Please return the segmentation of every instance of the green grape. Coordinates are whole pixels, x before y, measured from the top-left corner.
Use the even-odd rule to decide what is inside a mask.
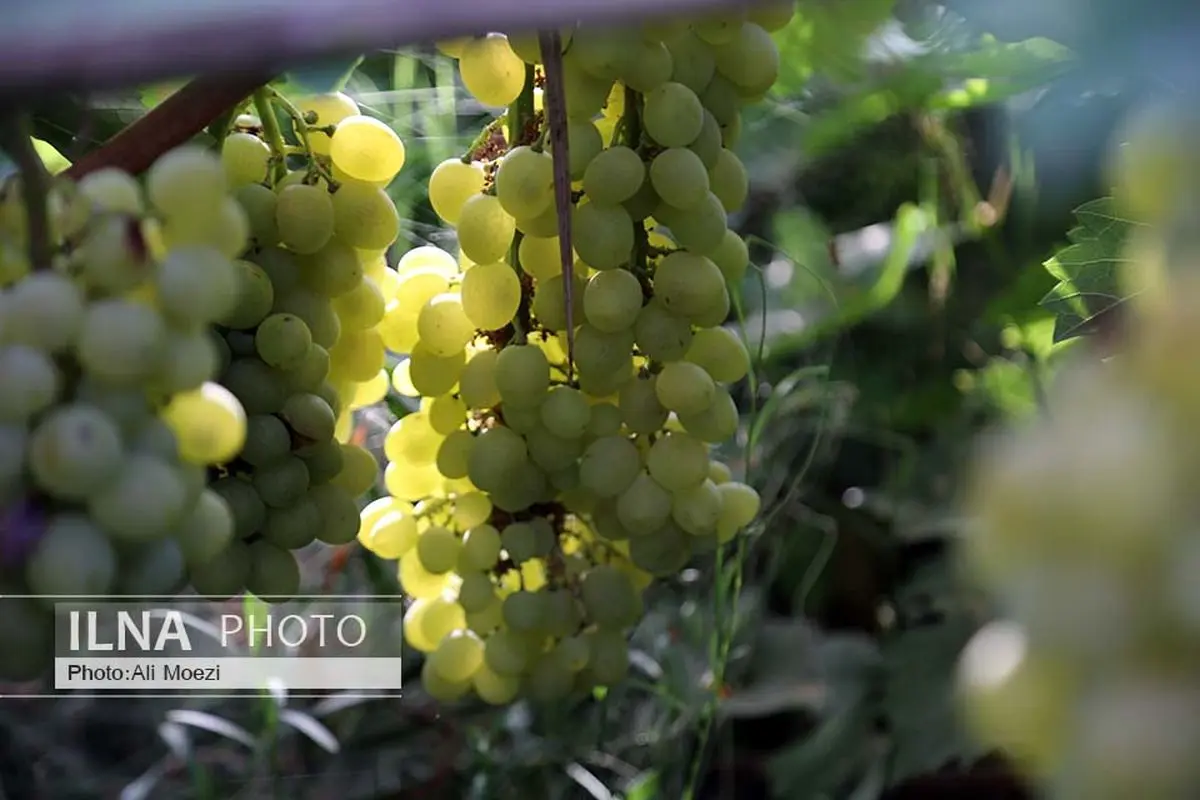
[[[344,469],[344,461],[340,444],[335,440],[327,440],[307,446],[299,453],[310,473],[310,483],[314,486],[324,485],[332,481]]]
[[[145,380],[158,366],[164,350],[165,326],[161,317],[153,310],[139,303],[118,299],[108,299],[94,302],[88,306],[82,321],[77,342],[77,356],[83,369],[98,378],[113,383],[131,383]]]
[[[371,526],[364,543],[366,547],[380,557],[387,559],[400,559],[415,547],[419,536],[416,518],[408,514],[393,511],[386,513]]]
[[[575,338],[575,361],[582,375],[610,375],[632,363],[630,355],[634,337],[632,329],[624,329],[612,332],[604,332],[586,323],[578,327]]]
[[[465,478],[468,474],[469,457],[476,438],[467,430],[458,430],[453,432],[442,441],[437,454],[436,461],[439,472],[446,477],[452,479]]]
[[[505,212],[515,219],[534,218],[547,211],[554,202],[553,162],[549,154],[537,151],[527,146],[519,146],[510,150],[501,160],[495,174],[496,196]]]
[[[592,121],[585,119],[569,118],[568,123],[568,148],[570,177],[574,180],[582,180],[590,163],[603,149],[603,140],[599,131]]]
[[[583,190],[591,201],[603,205],[615,205],[630,199],[638,190],[646,177],[646,170],[641,158],[634,150],[623,146],[613,146],[601,152],[592,159],[585,172],[583,179]]]
[[[562,265],[559,239],[555,236],[545,238],[532,236],[523,236],[518,249],[518,255],[522,270],[540,282],[561,275],[562,271]]]
[[[22,425],[2,424],[0,428],[0,492],[7,492],[17,488],[23,478],[26,466],[26,449],[28,445],[29,435],[28,430]]]
[[[173,595],[186,584],[186,565],[179,545],[171,538],[122,551],[117,577],[113,588],[116,595],[150,596],[155,595]]]
[[[169,247],[176,247],[189,245],[210,246],[229,258],[235,258],[245,250],[249,243],[249,221],[239,202],[231,197],[225,197],[218,205],[200,214],[167,219],[161,230],[163,243]]]
[[[588,661],[589,667],[599,685],[613,685],[622,680],[628,671],[628,646],[626,640],[618,631],[602,628],[585,634],[590,652]]]
[[[585,28],[578,28],[569,51],[572,58],[588,73],[597,78],[610,82],[629,72],[636,55],[636,38],[628,37],[625,32],[612,29]]]
[[[673,68],[670,50],[660,41],[648,41],[643,39],[637,43],[633,61],[620,78],[630,88],[644,94],[650,93],[660,88],[670,80]]]
[[[607,206],[589,202],[581,204],[574,209],[572,221],[573,242],[575,250],[583,261],[597,270],[613,269],[628,262],[633,248],[633,221],[622,206]]]
[[[431,206],[440,219],[453,227],[458,224],[463,206],[472,197],[480,194],[484,189],[485,176],[482,166],[479,162],[466,163],[456,157],[442,162],[433,170],[428,183],[428,193]]]
[[[652,186],[663,202],[678,209],[687,209],[694,208],[703,201],[710,189],[710,180],[708,172],[697,153],[683,147],[674,147],[662,151],[651,162],[649,173]]]
[[[299,591],[301,578],[299,565],[294,555],[287,550],[265,541],[258,541],[249,545],[249,573],[246,579],[247,590],[262,599],[272,602],[289,599]]]
[[[483,409],[493,407],[501,402],[496,377],[496,370],[499,354],[496,350],[484,350],[474,354],[464,367],[459,379],[459,390],[462,401],[469,409]],[[4,373],[0,368],[0,376]]]
[[[647,173],[636,193],[621,205],[635,222],[642,222],[652,216],[656,209],[662,205],[661,198],[659,198]]]
[[[737,156],[727,149],[722,148],[714,164],[709,171],[711,190],[716,195],[725,211],[731,213],[740,210],[744,205],[748,195],[748,179],[745,167]]]
[[[421,674],[421,684],[426,693],[435,700],[441,703],[453,703],[463,698],[470,690],[472,683],[469,679],[461,682],[453,682],[446,679],[434,671],[433,662],[428,660],[422,665]]]
[[[503,620],[510,630],[520,633],[530,633],[539,632],[547,623],[547,609],[544,595],[533,591],[521,590],[508,595],[503,602]]]
[[[643,292],[641,284],[633,274],[622,268],[597,273],[588,281],[583,298],[584,313],[588,322],[597,329],[606,333],[612,333],[631,328],[637,319],[643,303]]]
[[[549,388],[550,376],[550,366],[543,351],[534,345],[513,345],[503,349],[496,360],[495,375],[497,389],[503,402],[514,407],[535,406],[543,400]]]
[[[751,487],[738,482],[730,481],[716,485],[721,497],[720,512],[717,525],[718,533],[725,532],[727,535],[742,529],[751,523],[759,513],[761,500],[757,492]]]
[[[523,635],[514,630],[501,629],[486,639],[484,650],[484,661],[487,667],[499,675],[517,676],[526,671],[530,660],[531,650],[528,639]],[[509,605],[509,598],[503,603],[506,609]]]
[[[794,0],[768,0],[757,4],[746,12],[748,21],[756,24],[769,32],[775,32],[784,28],[794,17],[796,10],[796,4]]]
[[[542,704],[550,704],[559,702],[568,697],[573,687],[574,676],[564,663],[552,652],[540,656],[534,663],[523,684],[523,689],[530,700]]]
[[[715,47],[713,51],[717,71],[724,76],[745,96],[753,97],[767,92],[777,80],[780,67],[780,55],[776,44],[768,32],[758,25],[751,22],[740,25],[733,38],[727,42]]]
[[[484,643],[474,632],[458,630],[452,632],[442,639],[429,657],[429,668],[445,680],[453,682],[468,681],[484,663]]]
[[[232,460],[241,449],[245,438],[245,411],[233,394],[218,384],[208,382],[196,389],[175,395],[160,413],[162,420],[172,428],[179,443],[179,457],[186,462],[203,465],[221,464]]]
[[[423,567],[432,574],[442,574],[451,571],[457,563],[461,546],[461,542],[455,533],[447,528],[435,525],[424,530],[418,538],[416,549],[417,555]]]
[[[105,533],[83,514],[67,512],[54,515],[47,522],[43,533],[25,566],[25,578],[32,592],[39,595],[104,595],[110,591],[117,575],[117,556]]]
[[[90,173],[80,178],[76,185],[78,192],[100,210],[134,216],[142,216],[144,209],[141,188],[135,179],[125,171],[112,167],[106,167]]]
[[[252,484],[267,507],[280,508],[290,506],[302,497],[308,489],[310,482],[307,467],[301,458],[290,456],[260,468],[253,475]]]
[[[694,336],[690,322],[685,318],[674,314],[666,308],[659,299],[654,299],[642,307],[634,324],[635,342],[641,353],[647,357],[663,363],[678,360],[684,357],[690,346]]]
[[[668,225],[674,239],[684,248],[693,254],[707,256],[721,246],[727,227],[726,213],[719,199],[711,192],[707,192],[701,201],[692,208],[683,210],[664,205],[655,211],[656,219]]]
[[[370,278],[364,276],[352,290],[335,298],[333,308],[341,323],[341,329],[350,331],[363,330],[376,327],[384,318],[386,302],[378,284]]]
[[[474,491],[461,494],[456,497],[452,516],[456,524],[463,529],[469,529],[483,524],[491,517],[492,509],[492,504],[486,493]]]
[[[212,321],[223,326],[240,330],[247,330],[255,327],[269,314],[274,301],[274,290],[270,278],[262,268],[252,262],[244,260],[232,261],[235,286],[233,293],[234,302],[225,308],[225,312]]]
[[[552,332],[562,332],[567,330],[568,326],[564,288],[564,279],[562,275],[556,275],[544,280],[539,280],[535,288],[531,311],[541,325]],[[576,324],[584,318],[584,296],[587,284],[577,273],[573,273],[572,320]]]
[[[633,433],[648,435],[661,429],[667,420],[669,411],[659,401],[656,391],[656,387],[659,377],[655,375],[647,375],[627,382],[620,390],[618,403],[624,425]]]
[[[720,125],[712,114],[706,108],[703,112],[704,119],[700,133],[687,147],[698,156],[706,169],[710,170],[710,184],[714,180],[711,172],[719,160],[723,148]]]
[[[695,91],[679,82],[666,82],[644,96],[643,122],[646,132],[657,142],[665,148],[683,148],[695,141],[702,131],[704,119],[704,108]]]
[[[33,478],[40,488],[57,497],[67,500],[84,500],[101,488],[120,467],[124,453],[119,428],[99,409],[81,402],[55,408],[40,421],[29,440],[28,465]]]
[[[711,309],[715,300],[725,297],[728,303],[724,277],[714,263],[706,257],[678,251],[668,255],[661,260],[654,273],[654,289],[656,297],[667,311],[693,320]]]
[[[619,629],[626,627],[636,622],[640,610],[636,595],[636,590],[626,574],[613,566],[601,564],[592,568],[584,575],[580,585],[580,593],[583,605],[589,618],[602,628]]]
[[[317,442],[333,438],[336,421],[332,409],[321,397],[308,393],[298,393],[290,396],[285,402],[280,414],[294,432]]]
[[[191,246],[174,248],[160,264],[155,279],[155,287],[158,304],[164,315],[177,325],[194,326],[209,324],[225,317],[238,301],[239,275],[232,262],[212,248]]]
[[[184,145],[162,155],[151,166],[146,175],[146,193],[154,207],[167,218],[184,218],[192,215],[203,216],[211,209],[219,206],[225,198],[227,189],[225,173],[220,160],[206,149],[193,145]]]
[[[477,264],[464,274],[461,286],[462,309],[474,327],[485,331],[498,330],[509,324],[516,315],[521,298],[521,283],[515,271],[509,264],[502,261],[488,264]]]
[[[640,457],[635,445],[627,439],[613,435],[598,438],[588,445],[580,461],[580,484],[599,497],[615,497],[629,487],[636,478],[640,470]]]
[[[546,472],[554,472],[563,470],[574,464],[582,454],[583,444],[581,440],[556,436],[544,428],[538,427],[526,434],[531,460]]]
[[[734,85],[718,73],[712,79],[700,95],[701,102],[713,115],[722,126],[730,125],[739,117],[741,100]]]
[[[655,384],[655,390],[658,398],[664,407],[679,414],[700,414],[712,405],[715,392],[715,386],[712,378],[702,367],[687,361],[673,361],[664,366]]]
[[[511,479],[512,474],[521,468],[527,461],[528,456],[525,441],[517,434],[504,426],[496,426],[488,429],[479,434],[468,458],[468,474],[471,482],[484,491],[490,492]]]
[[[504,35],[493,33],[480,38],[474,39],[464,45],[459,61],[459,69],[465,88],[483,105],[500,107],[509,105],[515,101],[524,87],[526,74],[526,65],[513,51]]]
[[[238,358],[231,363],[222,378],[222,382],[235,397],[248,414],[270,414],[281,410],[288,393],[282,374],[255,358]]]
[[[300,270],[301,284],[307,289],[319,295],[330,298],[340,297],[355,289],[361,283],[363,276],[363,267],[353,247],[340,239],[332,238],[323,247],[314,253],[302,255],[296,260]]]
[[[673,37],[666,42],[672,57],[672,81],[685,86],[698,95],[707,87],[715,72],[715,58],[711,46],[701,40],[689,29]]]
[[[92,219],[76,253],[81,260],[80,275],[88,286],[100,292],[116,294],[131,290],[145,280],[153,266],[146,252],[139,224],[131,217],[103,216]]]
[[[743,239],[736,232],[727,229],[723,234],[722,242],[714,249],[706,254],[719,269],[727,282],[735,285],[740,283],[746,272],[749,262],[749,255],[747,247]]]
[[[315,115],[314,127],[322,128],[336,125],[346,118],[360,114],[360,109],[353,99],[340,92],[307,96],[296,100],[295,104],[300,113]],[[330,152],[330,137],[325,131],[310,129],[308,133],[309,145],[315,154],[328,156]]]
[[[641,471],[632,483],[618,496],[616,506],[617,516],[623,527],[633,537],[652,534],[663,526],[670,516],[672,505],[672,496],[648,474]]]
[[[514,220],[515,231],[520,231],[523,235],[541,238],[550,238],[556,236],[559,228],[559,220],[556,205],[552,205],[546,211],[536,217]]]
[[[584,69],[575,51],[571,49],[563,57],[563,80],[568,118],[579,121],[590,120],[604,107],[612,87],[612,81],[596,77]]]
[[[677,573],[684,568],[693,554],[693,544],[700,540],[684,532],[670,520],[666,525],[650,535],[631,538],[629,546],[630,559],[639,568],[655,576],[662,577]]]
[[[298,550],[314,542],[322,527],[322,521],[320,511],[311,497],[305,495],[289,506],[268,509],[260,532],[264,540],[285,550]]]
[[[660,486],[672,493],[700,484],[707,476],[708,466],[708,449],[704,442],[686,433],[671,432],[654,442],[648,454],[646,464],[650,474]]]
[[[334,216],[334,235],[347,244],[363,250],[383,250],[395,242],[399,232],[399,217],[395,205],[383,189],[373,184],[359,181],[343,181],[331,198]]]
[[[716,381],[731,383],[737,382],[747,375],[750,365],[749,355],[744,345],[738,336],[727,328],[719,327],[697,331],[685,356],[686,360],[702,367]]]
[[[737,431],[739,420],[738,409],[729,392],[722,387],[716,386],[712,401],[708,407],[696,413],[677,413],[677,417],[686,432],[708,443],[719,443],[729,440]]]
[[[292,315],[300,318],[308,328],[314,343],[329,350],[338,342],[341,331],[340,323],[328,299],[304,289],[297,289],[284,294],[276,293],[276,299],[272,311],[276,313]]]
[[[460,566],[484,572],[494,568],[499,559],[502,545],[501,535],[493,525],[482,523],[468,529],[464,535],[462,552],[460,554]]]
[[[246,440],[239,458],[252,466],[258,467],[280,459],[291,451],[291,436],[286,425],[277,416],[270,414],[260,414],[247,417],[246,430]]]
[[[295,256],[291,253],[278,247],[267,247],[259,250],[247,258],[258,265],[270,278],[274,294],[280,296],[299,288],[299,272]]]
[[[423,306],[418,317],[418,328],[421,344],[428,348],[432,354],[445,358],[461,353],[475,335],[475,328],[464,310],[461,296],[456,293],[444,293],[434,297]]]
[[[277,369],[292,369],[303,363],[313,342],[313,337],[308,327],[300,317],[292,314],[277,313],[269,316],[258,326],[254,336],[256,351],[265,363]]]
[[[419,413],[409,414],[399,420],[390,428],[385,440],[385,455],[391,462],[402,461],[417,465],[433,463],[444,438],[431,428],[427,414]]]
[[[292,251],[302,254],[316,253],[333,237],[335,220],[333,203],[328,192],[319,186],[296,184],[279,190],[276,211],[276,220],[280,241]]]
[[[445,436],[461,428],[467,414],[466,404],[460,398],[450,394],[440,394],[431,401],[427,409],[427,413],[431,428],[441,435]]]
[[[707,479],[698,485],[676,492],[671,498],[671,518],[685,532],[698,536],[704,536],[714,532],[717,527],[723,504],[723,497],[717,485]]]
[[[222,142],[220,157],[229,187],[234,188],[249,184],[260,184],[267,180],[268,169],[271,158],[270,148],[262,139],[252,134],[241,132],[235,132],[228,135]]]
[[[78,287],[66,276],[53,272],[38,272],[26,277],[8,291],[3,316],[3,337],[8,344],[27,345],[51,353],[65,349],[74,343],[81,326],[85,309],[84,296]]]
[[[250,572],[251,564],[249,547],[241,541],[232,541],[229,546],[214,558],[200,565],[192,566],[189,570],[190,582],[198,594],[216,600],[228,599],[244,591]]]
[[[514,677],[499,674],[489,669],[485,663],[475,673],[472,678],[472,687],[481,700],[490,705],[497,706],[507,705],[517,698],[520,688],[520,680]]]
[[[540,421],[551,434],[566,439],[577,439],[582,437],[587,430],[591,418],[592,410],[583,393],[576,389],[566,386],[555,386],[549,392],[540,408],[539,417]]]
[[[537,535],[533,527],[528,522],[515,522],[505,527],[501,534],[501,542],[510,559],[519,564],[544,555],[538,546]]]
[[[477,264],[494,262],[503,260],[509,249],[515,232],[515,219],[505,211],[496,196],[480,194],[471,197],[464,204],[461,210],[457,227],[459,246],[466,257]]]
[[[126,458],[117,472],[100,490],[92,493],[88,500],[88,509],[92,518],[115,540],[134,543],[154,540],[166,535],[181,518],[187,501],[187,490],[177,469],[157,458],[141,454],[133,454]]]
[[[404,165],[406,156],[404,144],[392,128],[379,120],[363,115],[353,115],[340,120],[330,140],[329,155],[334,165],[355,180],[371,183],[391,181]]]

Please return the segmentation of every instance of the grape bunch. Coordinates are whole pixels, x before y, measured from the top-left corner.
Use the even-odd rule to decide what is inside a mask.
[[[405,618],[405,640],[426,654],[421,681],[433,697],[450,702],[472,692],[487,703],[504,704],[522,696],[546,703],[621,680],[628,667],[626,633],[642,615],[642,592],[652,580],[679,572],[693,558],[733,540],[759,513],[760,498],[709,451],[736,434],[739,414],[729,387],[747,377],[751,360],[740,338],[724,326],[731,304],[728,284],[740,281],[749,263],[746,244],[726,223],[748,197],[747,171],[732,150],[740,129],[740,107],[768,91],[778,72],[778,52],[769,34],[791,18],[790,2],[744,14],[644,28],[639,35],[580,27],[560,35],[568,121],[572,275],[564,274],[543,81],[545,69],[537,37],[495,34],[440,44],[441,51],[456,58],[464,85],[485,106],[507,106],[507,135],[490,125],[470,154],[438,164],[428,185],[433,210],[457,232],[460,258],[427,246],[404,255],[381,328],[386,347],[407,356],[393,372],[393,386],[421,404],[392,427],[385,440],[387,496],[363,511],[359,539],[380,557],[397,559],[401,586],[415,600]]]
[[[1135,344],[1110,364],[1089,364],[1061,377],[1049,401],[1050,416],[1000,440],[980,458],[969,505],[979,526],[964,540],[963,555],[975,578],[995,595],[1004,619],[985,626],[967,646],[960,665],[966,717],[981,739],[1010,753],[1027,772],[1043,781],[1054,797],[1121,798],[1135,796],[1161,800],[1194,795],[1200,785],[1193,754],[1200,743],[1200,684],[1196,671],[1200,642],[1200,600],[1196,579],[1200,553],[1193,485],[1198,474],[1200,374],[1187,355],[1200,339],[1200,287],[1193,278],[1190,292],[1177,291],[1171,306],[1140,322]]]
[[[334,94],[305,98],[297,106],[310,155],[307,163],[275,180],[270,148],[258,134],[259,122],[252,118],[224,140],[220,158],[229,184],[250,221],[251,246],[237,262],[238,301],[215,325],[223,355],[220,381],[238,399],[246,414],[246,439],[235,457],[221,464],[221,477],[211,486],[231,507],[237,535],[222,555],[192,577],[193,586],[204,595],[227,597],[246,589],[257,595],[292,596],[298,589],[300,575],[292,552],[317,540],[334,546],[354,541],[359,525],[358,498],[375,484],[379,468],[373,454],[347,442],[352,409],[377,403],[388,390],[385,349],[379,328],[385,310],[386,252],[400,232],[397,210],[384,189],[403,165],[405,153],[401,140],[383,123],[362,114],[349,96]],[[253,569],[255,553],[269,553],[271,569]]]
[[[160,156],[141,180],[116,168],[101,168],[76,182],[55,180],[46,201],[49,231],[30,226],[20,176],[0,187],[0,440],[0,582],[8,595],[164,595],[192,586],[202,595],[228,597],[247,589],[262,596],[295,594],[300,576],[293,550],[317,539],[335,544],[353,541],[359,527],[359,497],[376,482],[379,467],[370,452],[348,444],[349,409],[376,401],[388,387],[378,323],[386,306],[376,278],[386,273],[383,252],[398,235],[398,214],[381,188],[403,164],[403,147],[393,133],[339,96],[310,98],[311,111],[296,111],[297,148],[309,143],[303,166],[287,174],[283,157],[263,139],[260,120],[242,116],[217,153],[188,144]],[[45,607],[13,600],[6,604],[5,631],[18,646],[0,664],[4,677],[32,677],[44,666],[51,626]],[[49,262],[33,264],[33,235],[45,236]]]

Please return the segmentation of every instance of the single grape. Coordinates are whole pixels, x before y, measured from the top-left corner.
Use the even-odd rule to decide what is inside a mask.
[[[356,180],[370,182],[382,182],[391,181],[404,165],[406,156],[404,144],[392,128],[377,119],[360,114],[347,117],[339,121],[330,142],[329,153],[332,162],[341,170]]]
[[[494,33],[467,42],[463,47],[459,62],[459,71],[466,89],[481,103],[490,106],[507,106],[516,100],[524,86],[527,67],[513,51],[504,35]]]
[[[363,250],[384,250],[396,240],[399,233],[399,217],[395,205],[384,190],[372,184],[361,181],[343,181],[331,198],[334,216],[334,235],[347,244]]]
[[[334,234],[335,218],[333,203],[328,192],[319,186],[303,184],[290,185],[279,191],[276,209],[276,221],[281,242],[294,252],[304,254],[318,252]]]
[[[588,322],[598,330],[609,333],[620,331],[633,326],[642,308],[643,300],[643,290],[641,284],[633,274],[623,269],[614,269],[597,273],[588,281],[583,300],[584,313]]]
[[[267,180],[267,175],[271,154],[270,148],[263,140],[253,134],[242,132],[232,132],[222,141],[221,160],[229,187],[235,188],[248,184],[260,184]]]
[[[438,217],[448,224],[457,225],[464,205],[468,199],[481,193],[484,187],[485,177],[482,165],[478,162],[466,163],[456,157],[442,162],[435,168],[429,178],[428,191],[430,203]]]
[[[550,209],[554,201],[553,163],[549,154],[537,151],[527,146],[519,146],[512,149],[501,159],[494,178],[497,198],[503,210],[515,219],[527,219],[536,217]]]
[[[510,265],[502,261],[488,264],[476,264],[463,277],[461,287],[462,308],[467,317],[476,328],[487,331],[497,330],[509,324],[516,315],[521,298],[521,285],[516,273]]]

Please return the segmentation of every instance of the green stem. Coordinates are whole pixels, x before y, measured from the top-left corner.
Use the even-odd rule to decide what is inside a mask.
[[[475,138],[460,158],[465,163],[471,163],[474,159],[475,154],[484,146],[495,132],[502,129],[506,125],[508,118],[508,112],[487,124]]]
[[[274,87],[266,87],[271,102],[283,110],[290,118],[304,154],[309,161],[311,169],[324,179],[331,189],[336,189],[338,184],[329,169],[313,151],[310,138],[310,127],[301,111],[289,100]]]
[[[271,102],[267,87],[256,89],[253,95],[253,100],[256,111],[262,123],[264,135],[274,157],[274,177],[276,181],[283,180],[287,174],[286,145]]]

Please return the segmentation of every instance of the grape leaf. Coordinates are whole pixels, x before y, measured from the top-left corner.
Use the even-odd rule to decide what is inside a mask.
[[[1121,291],[1119,270],[1126,259],[1122,249],[1131,229],[1136,223],[1119,215],[1114,209],[1112,199],[1107,197],[1090,201],[1074,211],[1080,224],[1068,232],[1069,245],[1061,249],[1042,265],[1060,282],[1041,300],[1040,305],[1055,314],[1054,343],[1088,334],[1099,316],[1113,310],[1127,299]]]

